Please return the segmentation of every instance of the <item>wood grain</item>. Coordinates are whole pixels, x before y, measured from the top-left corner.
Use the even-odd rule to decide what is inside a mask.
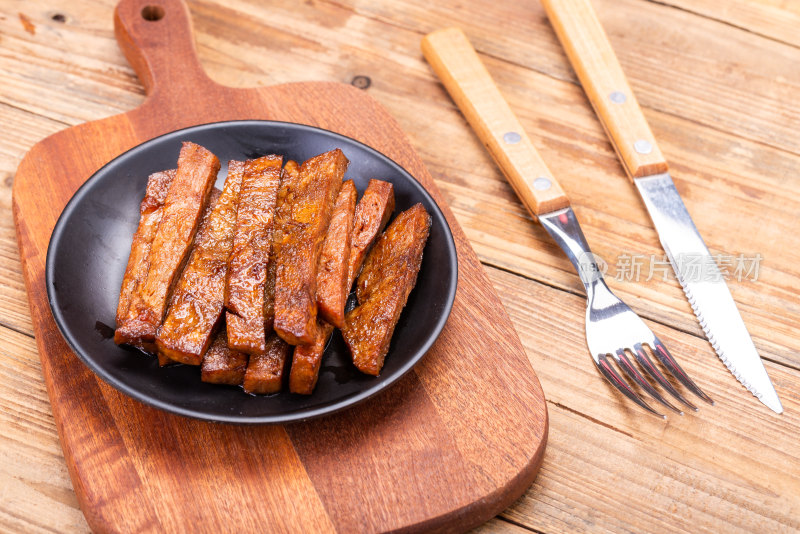
[[[663,0],[663,3],[751,32],[765,38],[800,47],[800,35],[796,30],[800,23],[800,5],[794,2],[783,0],[764,0],[757,2],[742,0],[731,0],[721,4],[711,0]]]
[[[96,531],[180,531],[193,524],[212,531],[252,531],[267,523],[279,531],[347,531],[354,525],[367,532],[391,530],[432,531],[472,527],[490,518],[516,499],[534,479],[543,457],[548,421],[542,391],[509,321],[471,249],[428,174],[394,120],[367,94],[343,83],[306,82],[249,90],[223,87],[208,79],[196,59],[189,12],[181,0],[160,0],[163,17],[153,20],[143,17],[146,0],[122,0],[115,10],[115,30],[120,46],[146,88],[148,99],[132,112],[64,129],[34,146],[21,162],[14,182],[13,207],[23,267],[43,370],[72,483],[89,526]],[[195,124],[243,118],[265,118],[321,126],[363,141],[399,162],[423,183],[442,207],[452,227],[459,255],[459,288],[449,322],[424,362],[389,393],[340,415],[287,428],[216,425],[178,417],[143,406],[98,381],[68,350],[49,314],[43,275],[45,254],[51,230],[62,207],[78,186],[106,161],[130,147],[162,133]],[[479,342],[468,337],[478,316],[486,326]],[[486,378],[481,357],[492,350],[493,377]],[[246,508],[231,514],[232,503],[246,503]]]
[[[546,286],[500,271],[490,271],[493,283],[506,298],[505,305],[519,331],[547,395],[551,416],[551,440],[562,440],[557,453],[549,453],[542,468],[544,475],[550,467],[552,476],[542,476],[531,490],[536,496],[508,513],[507,517],[543,532],[560,531],[626,530],[626,525],[638,525],[642,531],[731,532],[780,532],[800,528],[800,483],[791,467],[800,461],[800,444],[787,428],[800,423],[800,377],[795,370],[767,362],[766,366],[776,385],[782,388],[784,404],[792,405],[783,416],[771,415],[730,376],[724,377],[725,366],[713,356],[680,360],[688,374],[716,401],[716,406],[680,417],[671,417],[665,425],[652,417],[645,417],[608,383],[598,383],[587,352],[583,350],[584,327],[573,319],[586,309],[583,297],[554,293]],[[704,339],[652,323],[649,325],[675,354],[690,355],[703,353]],[[531,317],[530,309],[541,306],[549,311],[545,316]],[[571,507],[559,510],[565,501],[584,508],[576,512]],[[536,333],[540,328],[552,334],[546,339]],[[587,486],[587,480],[579,473],[593,473]],[[616,510],[596,516],[594,510]],[[578,418],[593,424],[578,424]],[[591,516],[597,523],[585,524]],[[580,499],[569,497],[577,491]]]
[[[244,88],[305,80],[352,81],[358,75],[372,80],[366,92],[386,107],[410,139],[484,265],[498,267],[491,277],[519,332],[549,400],[550,433],[544,464],[535,484],[502,515],[483,526],[481,532],[643,532],[796,531],[798,489],[781,493],[758,477],[759,462],[793,469],[798,432],[795,418],[770,419],[727,372],[707,344],[678,284],[671,278],[645,281],[651,255],[663,253],[650,223],[538,2],[383,0],[370,1],[192,0],[190,4],[201,62],[212,80]],[[763,254],[758,280],[728,283],[783,400],[799,390],[800,250],[795,224],[800,215],[798,87],[797,4],[783,0],[682,1],[592,0],[688,207],[712,252]],[[145,93],[113,37],[113,0],[9,0],[0,7],[0,122],[0,270],[0,352],[4,434],[0,447],[0,530],[33,532],[88,532],[67,476],[41,374],[11,219],[11,183],[22,156],[38,141],[64,127],[126,111],[142,103]],[[591,367],[581,338],[582,288],[567,260],[527,213],[418,50],[424,34],[456,24],[464,30],[535,145],[568,194],[593,250],[609,262],[609,285],[651,323],[702,386],[725,392],[722,404],[640,433],[641,416],[620,401]],[[725,443],[732,434],[704,433],[727,423],[757,459],[742,463]],[[617,278],[627,254],[646,256],[639,282]],[[759,429],[766,420],[776,447],[788,446],[790,457],[760,448]],[[36,27],[35,36],[25,31],[17,13],[24,12]],[[566,306],[551,319],[551,304]],[[712,450],[717,440],[725,446],[723,455]],[[691,454],[697,441],[713,440]],[[630,489],[633,498],[625,499],[619,488]],[[52,20],[53,14],[65,14],[65,23]],[[510,275],[520,283],[499,283]]]

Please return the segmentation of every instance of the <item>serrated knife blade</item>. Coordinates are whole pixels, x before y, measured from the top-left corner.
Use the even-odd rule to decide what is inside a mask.
[[[706,336],[719,357],[735,377],[764,404],[777,413],[783,413],[783,407],[743,321],[722,274],[695,226],[669,174],[664,173],[635,179],[634,182],[644,202],[675,273]]]

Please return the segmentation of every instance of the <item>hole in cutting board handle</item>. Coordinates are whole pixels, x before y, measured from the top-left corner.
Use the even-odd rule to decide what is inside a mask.
[[[164,17],[165,13],[163,7],[155,5],[149,5],[142,8],[141,14],[142,18],[146,20],[151,22],[160,20]]]

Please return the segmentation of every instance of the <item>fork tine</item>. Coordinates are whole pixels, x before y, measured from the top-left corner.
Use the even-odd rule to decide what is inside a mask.
[[[699,388],[686,374],[674,359],[658,337],[654,335],[654,346],[652,348],[655,354],[662,363],[684,386],[706,402],[714,406],[714,401]]]
[[[613,368],[608,360],[607,355],[599,355],[595,363],[600,371],[621,393],[647,411],[666,420],[666,416],[656,411],[647,404],[628,384]]]
[[[684,413],[674,406],[665,399],[652,386],[639,372],[630,361],[625,353],[625,349],[619,349],[614,355],[616,361],[620,368],[643,389],[652,397],[663,405],[681,415]]]
[[[683,397],[664,376],[647,355],[642,344],[636,344],[633,351],[639,364],[666,390],[674,397],[694,411],[698,411],[698,408]]]

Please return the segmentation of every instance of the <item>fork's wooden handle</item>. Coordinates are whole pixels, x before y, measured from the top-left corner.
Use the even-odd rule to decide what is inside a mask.
[[[541,0],[554,29],[587,95],[610,138],[631,179],[668,171],[667,164],[656,143],[652,133],[604,31],[589,0]]]
[[[569,206],[569,200],[546,166],[466,37],[459,28],[450,28],[429,33],[422,41],[423,54],[479,137],[486,146],[523,203],[535,216]]]

